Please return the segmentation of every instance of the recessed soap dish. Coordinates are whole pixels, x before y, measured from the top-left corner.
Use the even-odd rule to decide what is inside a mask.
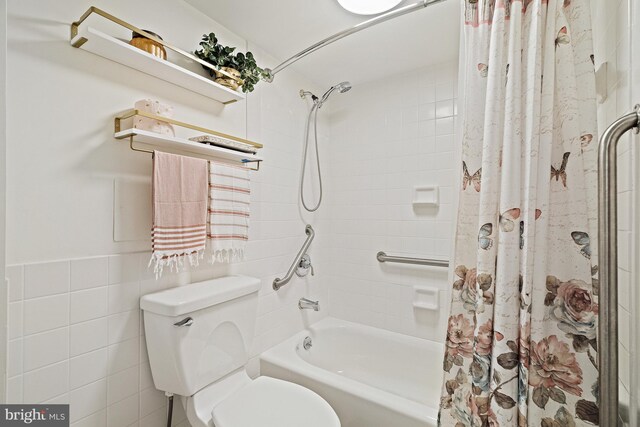
[[[431,310],[434,311],[439,309],[439,289],[437,288],[426,286],[414,286],[414,296],[413,307],[417,309]]]
[[[439,186],[418,186],[414,188],[413,201],[413,205],[422,206],[439,206]]]

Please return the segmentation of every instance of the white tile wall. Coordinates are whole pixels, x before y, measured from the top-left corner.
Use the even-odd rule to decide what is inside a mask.
[[[330,160],[326,169],[330,178],[326,198],[330,208],[323,218],[323,224],[330,232],[330,238],[323,248],[330,276],[323,278],[328,281],[330,292],[330,314],[334,316],[410,335],[441,341],[444,336],[444,321],[447,317],[446,284],[447,270],[398,264],[380,265],[375,258],[377,251],[382,250],[390,254],[445,259],[449,258],[455,215],[453,209],[455,162],[454,143],[458,70],[457,63],[446,63],[359,86],[355,79],[352,91],[332,99]],[[434,311],[413,308],[414,293],[413,286],[426,286],[440,289],[440,310]],[[439,187],[440,205],[436,208],[412,206],[413,187],[435,185]]]
[[[166,424],[166,403],[164,395],[153,387],[138,303],[141,295],[174,286],[228,274],[241,274],[259,277],[264,285],[260,291],[256,332],[249,365],[251,375],[258,375],[257,355],[328,313],[328,292],[323,283],[313,278],[297,279],[277,293],[271,289],[273,279],[284,274],[305,238],[303,225],[315,219],[300,216],[297,203],[297,187],[302,146],[301,140],[306,110],[297,93],[300,87],[314,89],[290,74],[279,79],[279,86],[261,84],[247,102],[247,136],[266,145],[262,153],[267,160],[258,173],[252,173],[252,218],[245,262],[232,265],[203,265],[178,274],[165,274],[158,282],[147,266],[150,253],[130,253],[10,266],[7,271],[10,298],[9,309],[8,394],[11,402],[71,402],[72,426],[141,427],[160,427]],[[322,310],[318,313],[302,313],[297,307],[297,300],[303,296],[320,299]],[[175,408],[174,425],[187,426],[182,408]],[[329,130],[326,116],[320,120],[325,133]],[[315,242],[310,254],[319,251]]]
[[[633,348],[639,337],[639,333],[636,318],[632,313],[638,311],[637,292],[634,285],[634,278],[638,278],[636,241],[634,237],[638,228],[637,210],[634,206],[637,188],[634,164],[637,164],[637,138],[630,135],[623,137],[618,147],[618,249],[619,335],[619,358],[620,380],[622,387],[621,400],[629,407],[631,396],[639,397],[640,390],[632,389],[633,381],[632,376],[637,374],[632,367],[638,366],[638,359]],[[620,116],[629,112],[638,100],[631,99],[632,88],[631,47],[632,40],[629,20],[632,12],[629,7],[631,2],[624,0],[606,0],[592,3],[595,56],[596,67],[606,62],[608,67],[606,87],[608,96],[606,100],[598,106],[598,123],[600,133],[612,122]],[[629,425],[636,425],[637,420],[636,409],[632,413]]]
[[[85,52],[77,52],[60,42],[68,35],[64,25],[35,32],[24,23],[72,22],[87,6],[60,9],[54,1],[32,0],[11,4],[12,45],[50,46],[45,57],[35,50],[10,49],[12,87],[20,86],[20,79],[30,79],[25,71],[38,69],[57,84],[35,89],[40,99],[58,99],[47,90],[65,91],[68,107],[57,104],[57,111],[72,111],[91,100],[85,115],[56,116],[53,124],[39,123],[56,136],[44,145],[39,135],[12,135],[8,188],[27,190],[12,193],[8,258],[12,264],[6,275],[9,280],[8,396],[11,402],[70,402],[73,427],[164,427],[166,410],[164,395],[153,387],[138,303],[140,296],[157,290],[229,274],[251,275],[261,279],[256,334],[250,354],[249,373],[258,375],[257,355],[328,313],[328,291],[323,282],[313,278],[297,279],[276,294],[271,287],[272,280],[285,273],[305,238],[304,225],[317,218],[301,214],[296,203],[306,106],[297,93],[301,88],[322,91],[290,71],[279,76],[276,84],[261,83],[246,101],[223,107],[209,100]],[[123,219],[113,215],[114,181],[150,181],[150,157],[133,153],[124,145],[113,143],[107,120],[118,111],[144,97],[153,97],[176,107],[176,117],[261,142],[265,160],[258,173],[252,173],[251,227],[245,262],[229,266],[205,266],[178,274],[167,274],[158,282],[147,268],[149,254],[138,252],[151,246],[149,241],[114,242],[114,222]],[[245,41],[182,3],[165,0],[150,13],[145,2],[108,1],[96,0],[96,5],[120,16],[145,16],[164,29],[163,36],[184,47],[194,42],[193,35],[214,30],[225,43],[245,48]],[[301,313],[296,301],[303,296],[321,300],[320,313]],[[259,63],[271,66],[278,62],[256,47],[248,46],[256,55]],[[14,113],[30,95],[13,91],[10,95]],[[35,218],[44,212],[28,205],[36,199],[48,206],[46,221]],[[23,173],[27,168],[37,173],[28,175],[36,181],[45,176],[43,186],[29,185]],[[329,131],[326,106],[320,119],[323,142]],[[174,425],[186,426],[185,415],[177,403]],[[77,129],[74,136],[51,130],[58,126]],[[74,64],[71,80],[67,68],[59,68],[60,60]],[[315,262],[322,238],[318,237],[311,250]],[[33,146],[37,148],[44,163],[34,163]],[[15,113],[11,122],[19,129],[21,117]],[[194,23],[184,31],[174,22]],[[135,219],[134,224],[149,222],[148,217]],[[27,156],[20,148],[30,145]],[[84,207],[70,211],[70,205]],[[50,112],[52,106],[39,104]],[[35,215],[26,220],[25,212]],[[46,154],[55,145],[55,153]]]

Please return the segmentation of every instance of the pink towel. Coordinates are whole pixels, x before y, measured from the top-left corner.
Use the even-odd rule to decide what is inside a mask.
[[[150,264],[155,263],[154,270],[158,278],[165,266],[178,270],[183,264],[184,258],[188,259],[191,265],[196,265],[203,256],[206,242],[206,222],[208,195],[208,174],[207,161],[198,159],[155,151],[153,167],[153,225],[152,234],[153,252]]]

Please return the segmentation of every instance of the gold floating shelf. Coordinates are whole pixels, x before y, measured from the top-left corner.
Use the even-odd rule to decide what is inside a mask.
[[[226,77],[231,78],[241,84],[242,80],[221,70],[217,70],[213,65],[144,31],[96,7],[92,6],[83,14],[79,20],[71,24],[70,43],[73,47],[80,48],[142,72],[218,101],[226,105],[246,98],[244,94],[225,87],[204,76],[166,60],[162,59],[135,47],[120,39],[113,37],[86,24],[85,20],[93,13],[109,21],[152,40],[157,43],[189,60],[221,73]]]
[[[263,148],[262,144],[209,129],[172,119],[133,109],[115,117],[114,124],[114,138],[119,139],[128,139],[130,148],[135,151],[150,153],[154,151],[161,151],[209,160],[246,164],[255,163],[256,167],[250,169],[258,170],[263,159],[255,154],[238,151],[231,149],[190,140],[186,138],[167,135],[135,128],[133,124],[133,118],[139,116],[167,123],[213,136],[220,139],[243,143],[258,149]]]

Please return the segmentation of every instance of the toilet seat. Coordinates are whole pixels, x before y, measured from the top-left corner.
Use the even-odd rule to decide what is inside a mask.
[[[340,427],[340,422],[335,412],[327,402],[311,390],[296,384],[268,377],[261,376],[252,381],[217,405],[212,411],[212,421],[216,427],[301,427]]]

